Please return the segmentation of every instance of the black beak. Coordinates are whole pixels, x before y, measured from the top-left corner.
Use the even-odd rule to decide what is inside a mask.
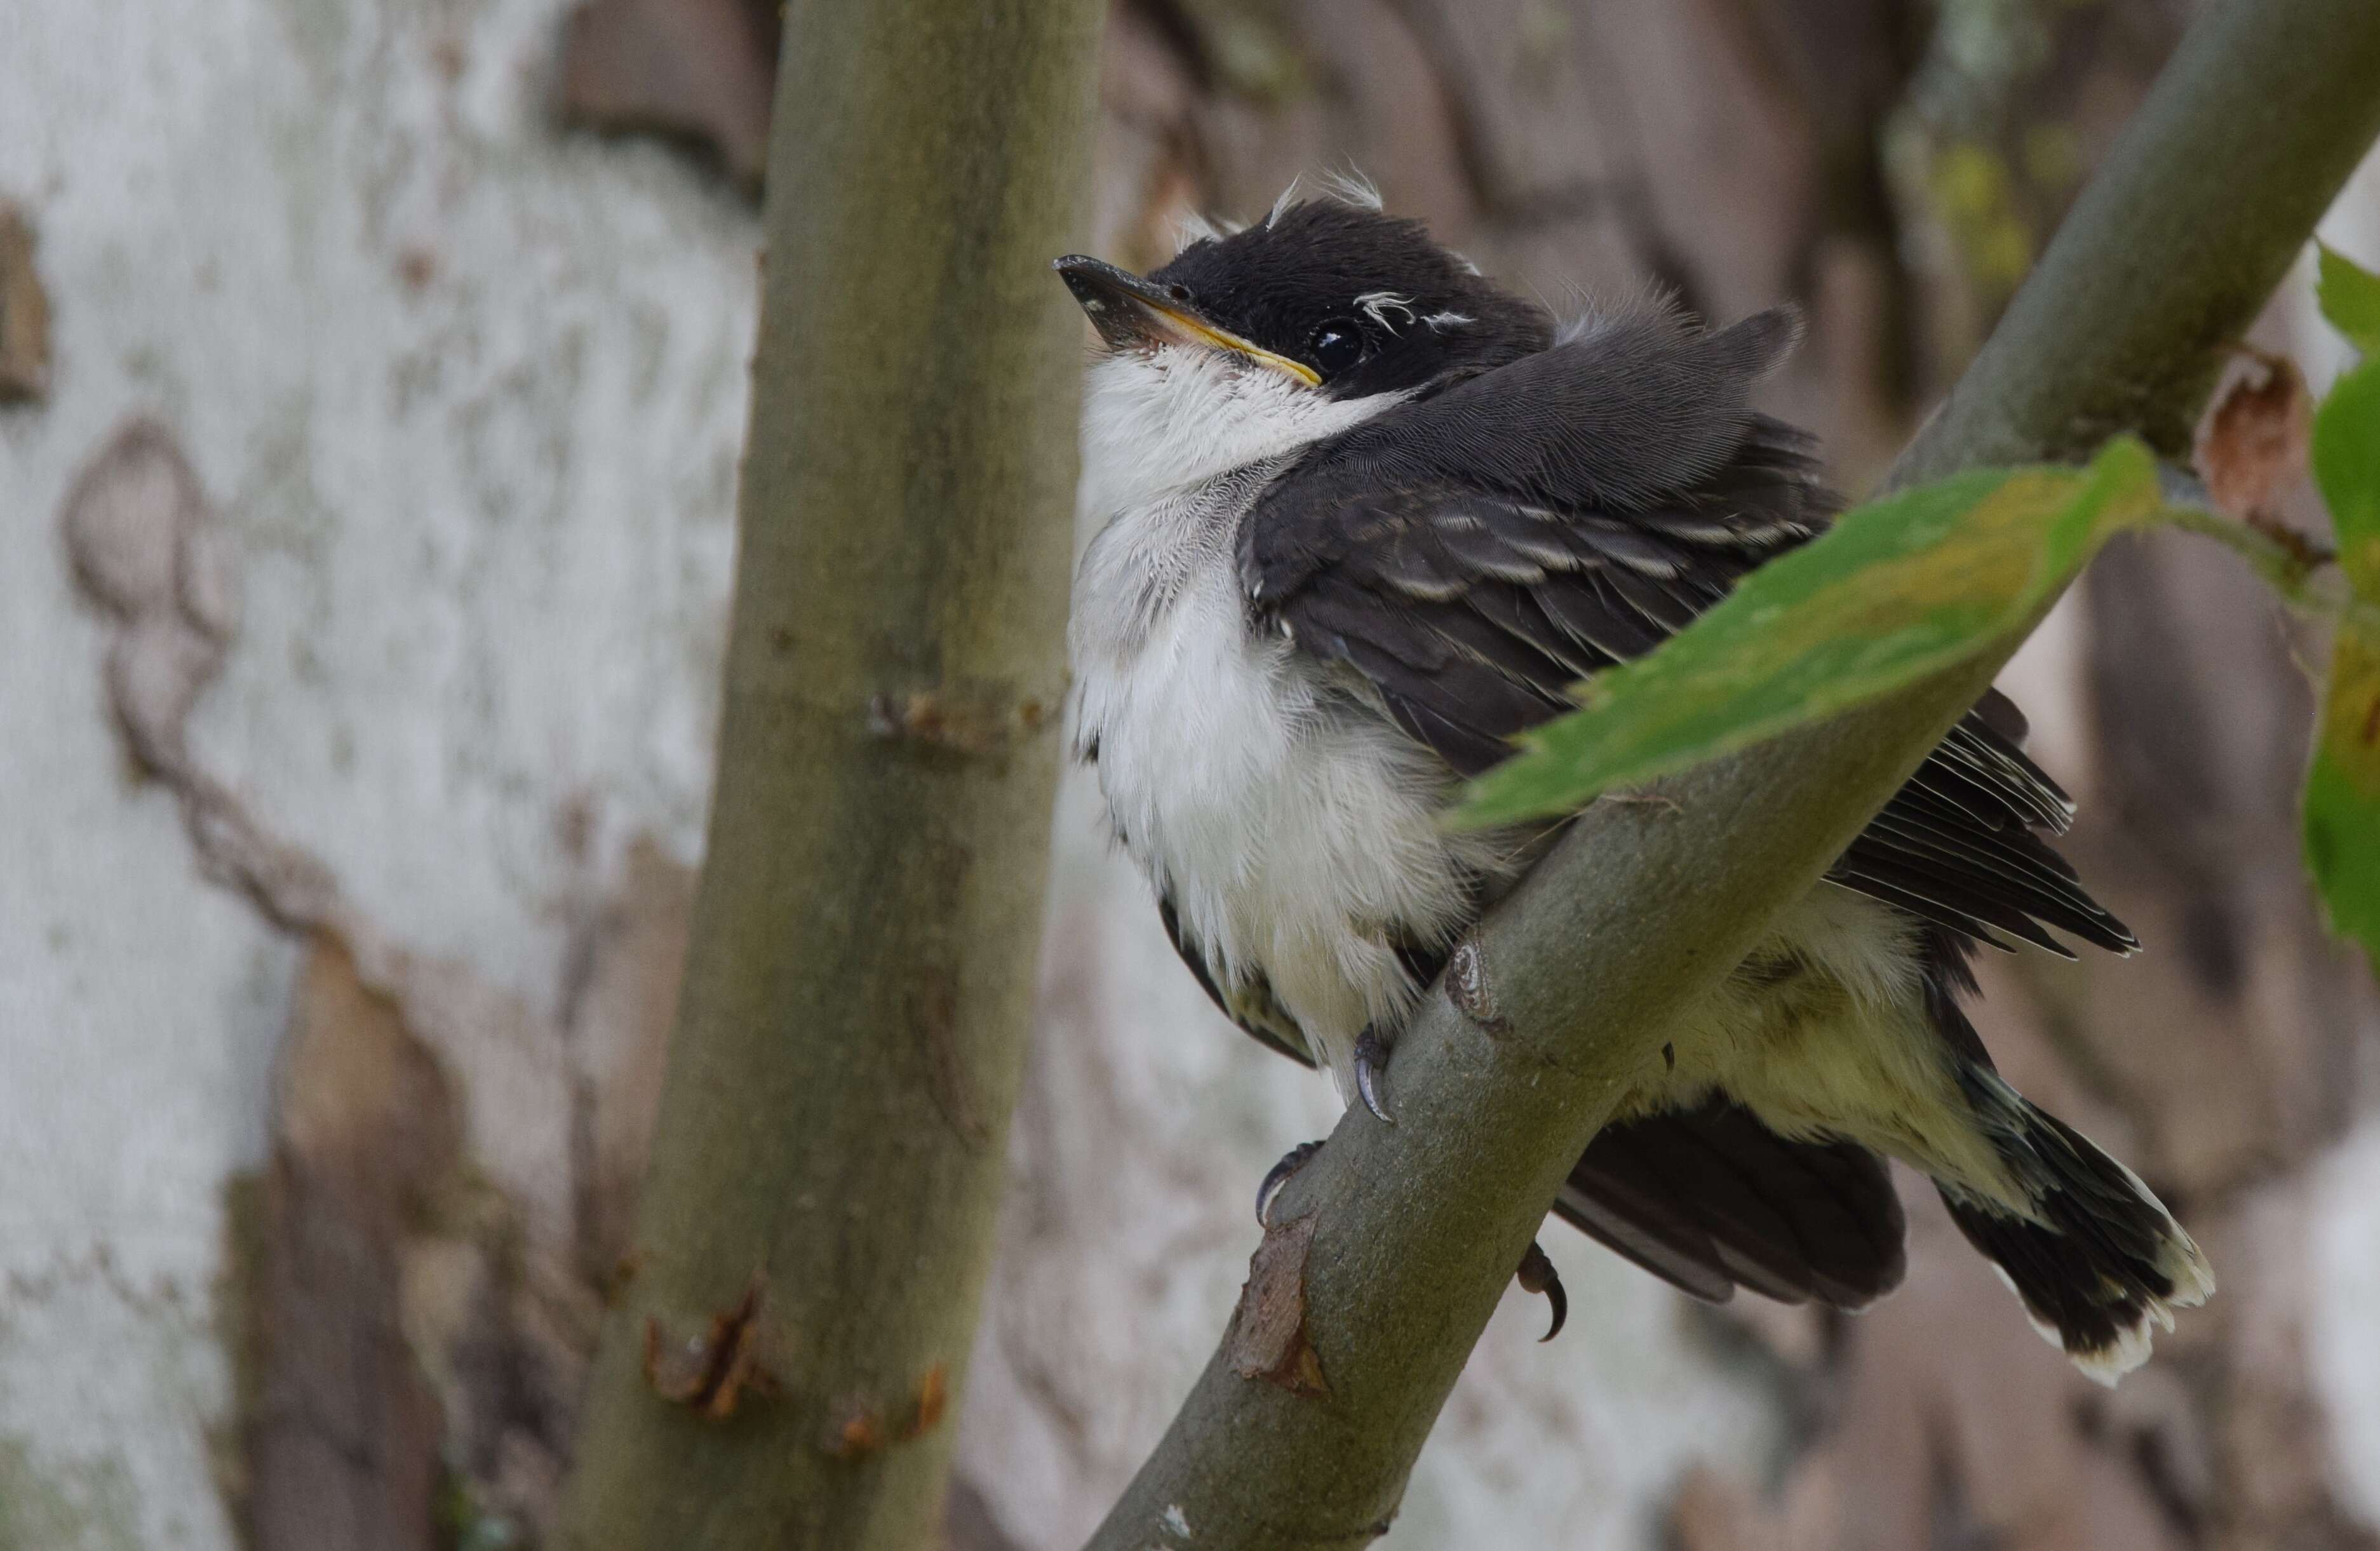
[[[1105,342],[1113,349],[1147,351],[1172,345],[1195,345],[1227,351],[1279,370],[1309,387],[1319,385],[1319,374],[1304,364],[1265,349],[1208,319],[1196,306],[1184,288],[1160,286],[1110,263],[1084,255],[1071,255],[1055,260],[1052,264]]]
[[[1177,329],[1165,326],[1177,317],[1185,320],[1197,317],[1185,290],[1172,296],[1165,289],[1116,266],[1086,255],[1071,255],[1055,260],[1052,265],[1107,344],[1117,348],[1147,348],[1176,340]]]

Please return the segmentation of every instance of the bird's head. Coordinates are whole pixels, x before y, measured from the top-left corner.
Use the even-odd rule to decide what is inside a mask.
[[[1403,402],[1547,346],[1552,324],[1541,309],[1497,288],[1465,261],[1435,242],[1418,222],[1389,216],[1360,197],[1284,200],[1261,224],[1198,238],[1145,278],[1087,256],[1062,257],[1054,265],[1095,326],[1103,346],[1086,387],[1086,455],[1093,470],[1130,468],[1135,484],[1188,482],[1300,446]]]

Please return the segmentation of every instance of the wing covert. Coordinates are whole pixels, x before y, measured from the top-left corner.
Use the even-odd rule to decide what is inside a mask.
[[[1514,736],[1571,708],[1570,688],[1594,672],[1650,651],[1764,562],[1822,529],[1836,509],[1805,434],[1744,406],[1750,382],[1791,333],[1765,315],[1718,333],[1694,333],[1672,319],[1630,320],[1384,415],[1312,450],[1257,498],[1238,531],[1239,566],[1259,631],[1279,632],[1313,657],[1360,677],[1398,726],[1467,777],[1509,757]],[[2071,957],[2051,928],[2120,952],[2138,945],[2042,837],[2066,830],[2073,804],[2022,751],[2022,717],[1996,692],[1962,721],[1835,866],[1833,879],[1977,941],[2006,950],[2012,938]]]

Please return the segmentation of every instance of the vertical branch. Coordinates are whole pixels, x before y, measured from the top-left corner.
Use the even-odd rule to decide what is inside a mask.
[[[766,276],[740,511],[738,568],[709,848],[662,1114],[621,1296],[605,1327],[559,1538],[568,1547],[908,1549],[935,1542],[953,1409],[986,1267],[1026,1023],[1054,783],[1080,324],[1045,265],[1073,234],[1086,178],[1099,6],[1092,0],[996,7],[967,0],[795,0],[787,12],[768,167]]]

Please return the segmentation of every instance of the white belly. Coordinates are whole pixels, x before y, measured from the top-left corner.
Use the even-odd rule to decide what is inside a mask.
[[[1475,879],[1502,875],[1514,837],[1446,834],[1436,819],[1453,780],[1447,768],[1286,639],[1250,637],[1225,535],[1230,513],[1159,503],[1112,522],[1087,550],[1077,580],[1072,641],[1076,747],[1091,752],[1116,834],[1176,908],[1183,932],[1226,987],[1264,979],[1347,1096],[1352,1092],[1352,1046],[1367,1024],[1393,1037],[1418,995],[1394,949],[1399,940],[1444,948],[1473,921]],[[1756,958],[1788,956],[1799,966],[1792,988],[1729,980],[1682,1020],[1669,1059],[1622,1107],[1633,1114],[1694,1103],[1714,1087],[1728,1092],[1783,1135],[1850,1135],[1950,1178],[1994,1182],[1965,1126],[1948,1123],[1959,1102],[1939,1039],[1925,1024],[1912,921],[1876,903],[1826,884],[1784,915]]]
[[[1219,976],[1240,984],[1261,975],[1344,1084],[1354,1040],[1366,1024],[1400,1022],[1416,992],[1391,946],[1400,939],[1442,945],[1469,922],[1471,881],[1493,848],[1488,840],[1443,834],[1434,819],[1450,781],[1443,766],[1358,701],[1333,692],[1323,669],[1282,640],[1251,641],[1225,553],[1190,567],[1174,595],[1136,630],[1103,632],[1092,600],[1078,596],[1076,642],[1077,744],[1097,746],[1097,773],[1119,837],[1177,908],[1185,935],[1199,946]]]

